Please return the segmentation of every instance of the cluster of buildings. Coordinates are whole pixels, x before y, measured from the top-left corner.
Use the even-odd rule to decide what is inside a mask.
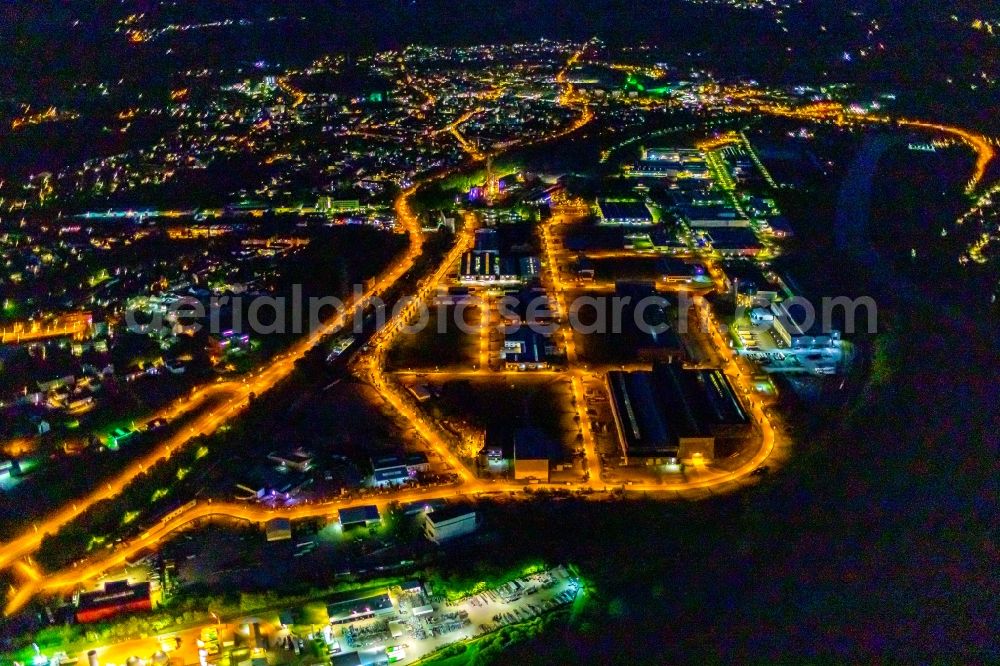
[[[637,182],[637,196],[598,198],[597,215],[600,225],[649,228],[645,233],[626,232],[624,247],[660,252],[673,252],[693,249],[713,252],[722,257],[756,257],[767,248],[762,239],[786,238],[792,235],[792,229],[771,199],[737,192],[737,187],[742,183],[758,179],[772,180],[746,138],[733,133],[700,148],[645,148],[639,161],[624,168],[625,175]],[[669,234],[660,222],[677,221],[687,233],[680,239],[676,229]]]
[[[813,307],[810,301],[801,297],[780,274],[749,261],[732,261],[721,264],[721,277],[726,296],[738,306],[738,317],[731,328],[734,347],[741,353],[761,362],[768,372],[835,374],[843,360],[842,335],[838,322],[833,320],[832,313]]]
[[[438,545],[460,537],[475,533],[479,526],[479,514],[472,506],[465,504],[431,504],[415,502],[417,520],[422,533],[427,540]],[[338,513],[338,522],[342,530],[371,527],[381,523],[382,517],[376,505],[363,505],[342,509]],[[266,523],[267,541],[291,539],[290,523],[285,519],[275,519]]]
[[[625,176],[648,178],[693,179],[700,180],[709,179],[709,173],[704,156],[700,150],[691,148],[648,148],[643,150],[641,159],[633,165],[625,166]]]
[[[474,248],[463,255],[458,278],[460,285],[484,288],[492,292],[501,291],[500,314],[505,326],[499,360],[507,370],[542,370],[550,368],[551,358],[557,354],[557,348],[552,339],[550,326],[557,316],[553,302],[539,285],[541,266],[531,242],[522,237],[526,225],[506,225],[498,228],[490,227],[476,230]],[[449,295],[451,299],[462,298],[451,291]]]
[[[410,454],[385,456],[371,459],[372,469],[371,486],[381,488],[396,486],[417,481],[421,475],[430,471],[430,466],[426,454],[420,452],[408,453]]]
[[[558,354],[558,349],[552,338],[552,325],[557,317],[553,302],[541,287],[529,287],[516,292],[507,292],[501,306],[501,316],[506,326],[500,357],[506,370],[543,370],[551,367],[551,360]]]
[[[493,227],[476,230],[473,249],[462,255],[458,278],[460,283],[470,285],[496,286],[500,287],[524,284],[538,278],[540,271],[540,262],[537,256],[512,249],[501,251],[501,232]]]
[[[68,424],[101,403],[101,385],[111,378],[124,384],[197,373],[205,364],[249,349],[249,337],[224,329],[233,323],[233,307],[210,308],[212,296],[245,295],[246,299],[267,288],[283,260],[307,245],[310,238],[301,234],[273,233],[241,223],[214,225],[184,224],[172,219],[164,226],[142,225],[143,213],[123,211],[121,220],[114,217],[118,210],[99,215],[79,215],[58,226],[38,224],[0,233],[0,257],[11,271],[0,276],[0,361],[7,371],[0,387],[0,408],[47,409],[47,421],[60,414]],[[192,346],[192,335],[207,322],[214,326],[207,342]],[[198,321],[187,315],[193,302],[201,304],[207,316]],[[197,248],[184,241],[206,238]],[[206,237],[193,233],[200,229],[210,230]],[[11,423],[19,416],[9,413]]]
[[[169,130],[113,155],[95,156],[20,180],[0,181],[0,198],[12,211],[87,199],[109,206],[128,205],[133,190],[194,180],[223,159],[259,168],[259,178],[247,181],[245,192],[267,208],[311,208],[324,215],[345,212],[365,214],[361,207],[396,188],[408,186],[419,173],[460,163],[470,146],[499,147],[524,139],[555,134],[575,118],[577,112],[557,103],[561,90],[553,75],[579,45],[543,41],[516,49],[486,45],[459,51],[411,47],[354,58],[332,55],[318,59],[307,67],[224,85],[215,83],[232,72],[193,71],[178,73],[179,87],[169,100],[156,105],[138,96],[111,121],[104,119],[106,100],[101,100],[98,111],[109,130],[130,137],[149,119],[173,121]],[[231,195],[217,184],[200,182],[188,193],[182,186],[182,207],[197,206],[199,194]],[[361,205],[348,210],[329,201],[348,202],[358,198]],[[464,136],[454,138],[441,130],[454,124]],[[402,62],[409,74],[405,83],[397,75]],[[90,119],[86,103],[78,110],[80,118]],[[421,90],[435,90],[432,105]],[[322,174],[323,182],[316,184],[311,174]],[[320,205],[313,207],[314,194],[321,194]],[[257,215],[263,210],[239,211]]]
[[[366,466],[339,455],[319,457],[311,450],[299,446],[270,452],[265,459],[242,470],[235,485],[236,496],[241,499],[255,501],[272,506],[288,506],[316,496],[328,496],[349,491],[371,492],[364,489],[383,490],[409,484],[415,485],[433,481],[431,465],[426,454],[415,452],[378,456],[370,459],[370,472],[364,471]]]

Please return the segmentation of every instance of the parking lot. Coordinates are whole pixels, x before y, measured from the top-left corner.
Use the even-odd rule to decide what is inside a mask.
[[[362,665],[387,663],[391,656],[394,664],[410,664],[449,644],[468,639],[514,624],[525,621],[573,602],[578,594],[578,582],[561,566],[549,570],[515,579],[495,589],[487,590],[457,601],[433,599],[431,613],[418,600],[410,601],[405,597],[396,599],[396,612],[388,616],[335,626],[317,633],[311,638],[299,635],[296,639],[319,640],[324,633],[335,658],[355,651]],[[293,659],[293,651],[279,648],[274,654],[276,664]]]

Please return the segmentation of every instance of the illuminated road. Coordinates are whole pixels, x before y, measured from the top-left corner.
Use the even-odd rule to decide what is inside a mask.
[[[967,186],[967,193],[973,193],[983,180],[991,163],[997,155],[988,138],[968,130],[955,126],[921,120],[901,118],[894,119],[886,116],[863,115],[851,114],[838,102],[824,102],[803,107],[792,109],[785,107],[770,105],[759,106],[761,111],[775,115],[784,116],[816,121],[832,120],[839,124],[889,124],[894,122],[900,126],[947,134],[967,144],[975,151],[977,158],[976,164]]]
[[[200,416],[181,432],[99,488],[34,525],[32,529],[0,547],[0,568],[35,553],[46,533],[55,532],[63,525],[97,502],[117,496],[132,480],[158,461],[167,458],[198,435],[213,431],[247,406],[251,394],[259,395],[293,372],[294,363],[326,336],[339,330],[350,321],[355,307],[362,305],[391,286],[410,269],[422,250],[423,242],[418,219],[411,210],[410,199],[417,189],[410,188],[397,197],[396,210],[399,221],[410,233],[411,242],[404,258],[382,274],[357,302],[342,310],[328,322],[295,344],[289,351],[278,356],[272,364],[236,385],[236,394],[222,407]],[[65,584],[86,580],[98,572],[125,560],[117,558],[123,554],[140,552],[174,530],[207,515],[224,515],[251,520],[262,515],[260,507],[233,505],[216,510],[207,505],[197,506],[166,523],[159,525],[107,558],[81,567],[74,567],[40,581],[29,575],[26,582],[14,591],[7,605],[7,614],[14,612],[40,590],[57,589]],[[202,392],[215,390],[207,386]]]
[[[459,127],[472,118],[484,112],[485,108],[475,108],[464,113],[448,125],[432,133],[433,134],[450,133],[456,139],[463,151],[467,153],[473,161],[480,161],[485,159],[486,155],[480,151],[478,147],[461,134]]]
[[[411,200],[417,189],[416,185],[402,192],[394,204],[398,221],[409,234],[409,247],[403,258],[392,265],[361,296],[315,332],[310,333],[266,367],[238,383],[204,387],[192,397],[192,403],[201,404],[216,392],[229,392],[227,403],[197,417],[188,427],[110,481],[33,526],[31,530],[0,547],[0,567],[15,565],[22,580],[8,601],[6,612],[12,614],[38,593],[52,593],[76,587],[154,547],[172,533],[202,519],[219,516],[258,523],[279,516],[292,519],[333,516],[338,509],[354,505],[438,498],[444,499],[487,492],[520,490],[524,484],[477,481],[453,451],[441,429],[412,404],[401,388],[384,373],[384,351],[414,313],[414,305],[403,310],[374,335],[369,344],[369,351],[357,360],[357,370],[373,384],[389,405],[412,425],[462,482],[446,488],[408,490],[382,495],[375,499],[306,504],[286,509],[227,502],[194,502],[167,520],[149,528],[142,536],[119,545],[111,552],[44,577],[25,559],[36,551],[46,532],[53,532],[98,501],[114,497],[149,466],[169,456],[198,435],[211,432],[246,408],[252,394],[261,395],[292,372],[295,362],[328,335],[340,331],[353,316],[354,310],[387,290],[412,268],[424,245],[419,220],[412,210]],[[761,404],[750,401],[749,411],[760,426],[763,442],[757,454],[735,471],[709,470],[695,471],[691,478],[644,484],[629,484],[628,489],[642,492],[681,491],[711,487],[743,478],[768,458],[775,444],[774,431],[763,412]],[[589,479],[571,486],[578,490],[603,490],[607,487],[593,476],[600,469],[596,446],[585,411],[584,373],[572,367],[570,374],[581,429]],[[416,286],[414,303],[429,296],[472,243],[475,225],[467,223],[435,272]],[[573,55],[555,79],[564,88],[560,99],[566,106],[579,107],[581,114],[573,123],[536,141],[546,141],[575,131],[594,118],[590,107],[576,99],[566,77],[569,69],[582,55],[586,46]],[[565,289],[558,275],[551,223],[542,228],[549,274],[561,313],[566,316]],[[713,331],[713,340],[723,355],[729,355],[727,370],[745,394],[750,390],[748,380],[717,331]],[[578,360],[572,335],[564,335],[568,361],[572,365]],[[421,185],[445,177],[454,169],[423,178]],[[175,413],[192,410],[192,406],[174,406]],[[470,150],[472,161],[478,156]]]
[[[400,193],[395,206],[398,221],[409,232],[410,244],[406,255],[378,278],[358,302],[352,302],[327,323],[298,342],[287,352],[278,356],[272,364],[235,385],[232,397],[221,407],[200,415],[182,431],[83,498],[78,499],[33,525],[32,529],[0,546],[0,569],[34,554],[46,533],[55,533],[62,526],[98,502],[115,497],[136,477],[161,460],[166,459],[196,436],[212,432],[247,406],[252,395],[261,395],[293,371],[294,363],[326,336],[338,331],[349,321],[355,307],[362,306],[375,296],[380,295],[410,269],[422,251],[423,241],[419,220],[412,210],[410,201],[418,187],[414,186]],[[439,430],[410,407],[408,401],[391,381],[385,381],[379,353],[376,362],[368,364],[372,382],[394,409],[417,426],[418,431],[460,477],[470,483],[472,476],[447,444]],[[417,298],[424,297],[447,273],[471,242],[473,230],[468,224],[432,278],[422,281],[417,290]],[[389,322],[372,341],[372,348],[384,350],[388,344],[379,338],[391,336],[400,329],[412,313],[404,310],[395,321]],[[582,55],[586,46],[573,54],[556,78],[564,90],[562,101],[568,105],[575,105],[571,84],[566,83],[566,72]],[[23,576],[29,580],[13,596],[8,608],[11,612],[25,602],[39,583],[30,576]],[[577,120],[561,130],[537,140],[546,141],[572,132],[593,119],[593,114],[585,104],[582,114]],[[278,84],[287,93],[294,96],[296,107],[305,97],[282,78]],[[424,179],[425,184],[450,174],[449,170]],[[199,392],[192,399],[195,403],[208,397]],[[473,161],[481,158],[477,151],[469,151]],[[427,92],[427,103],[432,104],[437,100]],[[140,550],[147,546],[140,540],[135,549]],[[221,389],[203,388],[204,393]],[[192,407],[174,409],[188,411]]]
[[[573,332],[570,327],[570,312],[566,296],[566,286],[562,280],[556,247],[553,236],[555,227],[565,222],[565,218],[561,215],[554,214],[541,226],[542,247],[545,254],[544,274],[550,292],[554,294],[559,315],[560,329],[568,367],[572,369],[578,364],[578,356]],[[579,373],[573,371],[572,376],[573,405],[580,430],[585,459],[585,483],[589,483],[591,487],[597,485],[601,467],[590,419],[586,411],[586,402],[582,379]]]
[[[214,393],[229,392],[230,398],[220,406],[198,416],[181,431],[83,497],[77,499],[32,525],[31,529],[0,546],[0,568],[8,567],[15,561],[33,554],[46,534],[57,532],[60,527],[100,501],[116,497],[135,478],[160,461],[168,458],[200,435],[211,433],[246,408],[252,395],[261,395],[291,373],[296,362],[327,336],[337,332],[353,320],[354,309],[381,294],[410,269],[423,248],[419,222],[409,209],[408,199],[415,191],[411,188],[400,195],[396,207],[400,220],[410,233],[411,242],[405,256],[396,262],[369,287],[358,302],[348,301],[347,305],[326,323],[297,342],[286,352],[277,356],[270,365],[237,382],[206,386],[194,392],[190,403],[175,405],[163,411],[162,416],[172,418],[200,406]]]
[[[13,613],[40,591],[52,591],[79,584],[149,548],[174,531],[204,517],[218,515],[253,521],[266,520],[278,510],[249,505],[225,504],[197,504],[167,522],[155,526],[140,537],[121,546],[112,555],[42,578],[26,559],[37,550],[46,533],[53,532],[97,502],[117,496],[132,480],[158,461],[167,458],[198,435],[210,433],[248,406],[251,395],[261,395],[292,372],[295,363],[326,336],[338,331],[351,319],[355,307],[363,306],[373,297],[381,294],[412,268],[423,247],[419,218],[412,211],[411,200],[418,187],[414,186],[402,192],[395,203],[398,222],[409,232],[410,242],[406,255],[381,275],[357,302],[352,302],[327,323],[298,342],[287,352],[276,357],[272,364],[238,383],[232,383],[223,388],[204,387],[192,397],[192,402],[204,401],[213,391],[232,390],[231,397],[223,406],[197,417],[188,427],[97,489],[35,524],[32,529],[0,547],[0,567],[6,567],[19,560],[23,580],[20,587],[13,590],[6,611]],[[383,354],[392,336],[399,332],[413,312],[411,307],[404,310],[377,333],[369,345],[373,351],[358,363],[390,406],[415,426],[420,434],[465,484],[461,487],[430,494],[415,491],[394,495],[384,501],[423,497],[451,497],[499,489],[499,485],[478,482],[452,451],[439,429],[411,405],[401,389],[385,376],[382,366]],[[423,298],[444,278],[472,242],[474,227],[467,224],[433,276],[418,285],[414,303]],[[561,100],[569,106],[576,106],[571,84],[566,83],[566,73],[582,54],[586,46],[572,56],[556,78],[564,90]],[[584,103],[580,117],[565,128],[540,138],[539,142],[553,139],[577,130],[593,118],[593,112]],[[294,510],[288,517],[326,516],[338,507],[337,502],[326,505],[305,505]],[[581,418],[588,464],[596,464],[597,458],[588,419]],[[574,393],[579,409],[584,404],[581,378],[574,376]],[[424,178],[426,183],[448,176],[453,169]],[[191,407],[176,406],[173,411],[189,411]],[[474,161],[480,156],[470,151],[470,156]],[[509,489],[514,490],[521,487],[513,483]]]
[[[568,72],[580,59],[589,46],[589,42],[571,56],[564,67],[557,73],[555,80],[558,85],[563,88],[559,98],[559,104],[571,108],[579,108],[581,114],[578,119],[552,137],[562,136],[576,131],[593,120],[594,114],[584,97],[575,96],[573,85],[568,80]]]
[[[123,565],[139,554],[151,549],[174,532],[206,518],[225,518],[257,523],[279,517],[291,519],[314,518],[335,518],[339,509],[358,504],[376,504],[383,512],[391,500],[404,502],[455,497],[459,492],[453,487],[446,488],[417,490],[361,501],[333,501],[320,504],[306,504],[284,509],[274,509],[258,505],[232,502],[199,502],[179,515],[156,525],[137,538],[118,548],[111,553],[44,578],[38,577],[31,578],[20,587],[8,602],[6,609],[8,615],[14,612],[36,594],[41,593],[49,594],[71,589],[92,580],[111,568]]]
[[[276,80],[277,86],[285,93],[289,95],[292,99],[292,107],[296,108],[300,106],[304,103],[306,96],[304,92],[297,88],[289,82],[288,77],[281,77]]]
[[[967,185],[967,192],[972,193],[982,181],[990,164],[995,157],[995,151],[986,138],[957,127],[923,121],[902,119],[898,121],[900,125],[945,133],[955,136],[973,148],[978,156],[974,172]]]
[[[440,429],[434,424],[418,409],[412,406],[403,389],[384,372],[384,354],[414,315],[419,304],[426,300],[459,260],[462,254],[472,246],[474,235],[474,226],[465,224],[459,234],[454,245],[431,277],[422,280],[410,303],[375,334],[369,342],[370,351],[356,361],[359,374],[370,382],[390,406],[402,417],[416,429],[418,433],[448,465],[448,470],[456,474],[465,481],[472,481],[473,477],[466,467],[452,451]]]

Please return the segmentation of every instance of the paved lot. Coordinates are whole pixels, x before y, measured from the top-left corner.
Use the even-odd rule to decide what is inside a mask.
[[[416,618],[407,609],[387,620],[399,622],[404,628],[404,634],[398,638],[380,641],[358,651],[363,664],[385,663],[386,659],[386,647],[401,646],[406,656],[395,663],[404,664],[412,663],[446,645],[526,620],[572,602],[576,595],[576,583],[566,571],[560,567],[552,570],[520,579],[497,590],[490,590],[455,603],[434,603],[434,613]],[[369,626],[383,622],[379,620],[356,624],[360,626]]]

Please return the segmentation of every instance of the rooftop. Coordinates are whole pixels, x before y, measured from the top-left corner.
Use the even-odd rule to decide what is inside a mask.
[[[606,220],[637,220],[652,223],[653,219],[651,212],[644,203],[637,201],[617,201],[599,200],[598,205],[601,217]]]
[[[373,477],[376,482],[384,482],[408,480],[410,478],[406,467],[392,467],[394,468],[380,469],[375,470]]]
[[[515,329],[506,333],[504,342],[505,346],[504,357],[506,361],[516,363],[541,363],[545,361],[547,356],[546,346],[548,345],[548,337],[528,326],[520,326]]]
[[[714,248],[719,250],[736,249],[742,249],[759,250],[762,246],[755,235],[752,230],[746,227],[721,227],[717,228],[712,228],[708,233],[711,239],[711,243]]]
[[[513,435],[514,457],[519,460],[536,459],[556,460],[561,456],[561,445],[554,439],[538,427],[522,427],[514,431]]]
[[[346,527],[352,525],[376,521],[380,520],[380,515],[377,506],[373,505],[363,505],[365,506],[351,507],[339,510],[339,518],[342,526]]]
[[[631,455],[675,455],[681,438],[712,436],[716,428],[728,426],[744,426],[749,424],[749,417],[743,409],[727,377],[720,370],[689,370],[676,363],[658,363],[649,371],[626,372],[614,371],[608,373],[608,381],[627,452]]]
[[[475,509],[469,505],[459,504],[446,506],[432,511],[427,514],[426,519],[435,525],[439,525],[459,519],[464,518],[471,514],[475,515]]]
[[[363,616],[381,611],[386,611],[393,608],[392,602],[387,592],[382,592],[365,596],[356,596],[352,595],[342,600],[331,602],[326,608],[331,621],[335,622],[349,620],[355,616]]]
[[[735,261],[723,263],[722,269],[727,278],[732,282],[739,281],[739,289],[740,293],[752,294],[761,291],[771,291],[778,292],[780,288],[776,281],[769,278],[759,266],[749,261]]]

